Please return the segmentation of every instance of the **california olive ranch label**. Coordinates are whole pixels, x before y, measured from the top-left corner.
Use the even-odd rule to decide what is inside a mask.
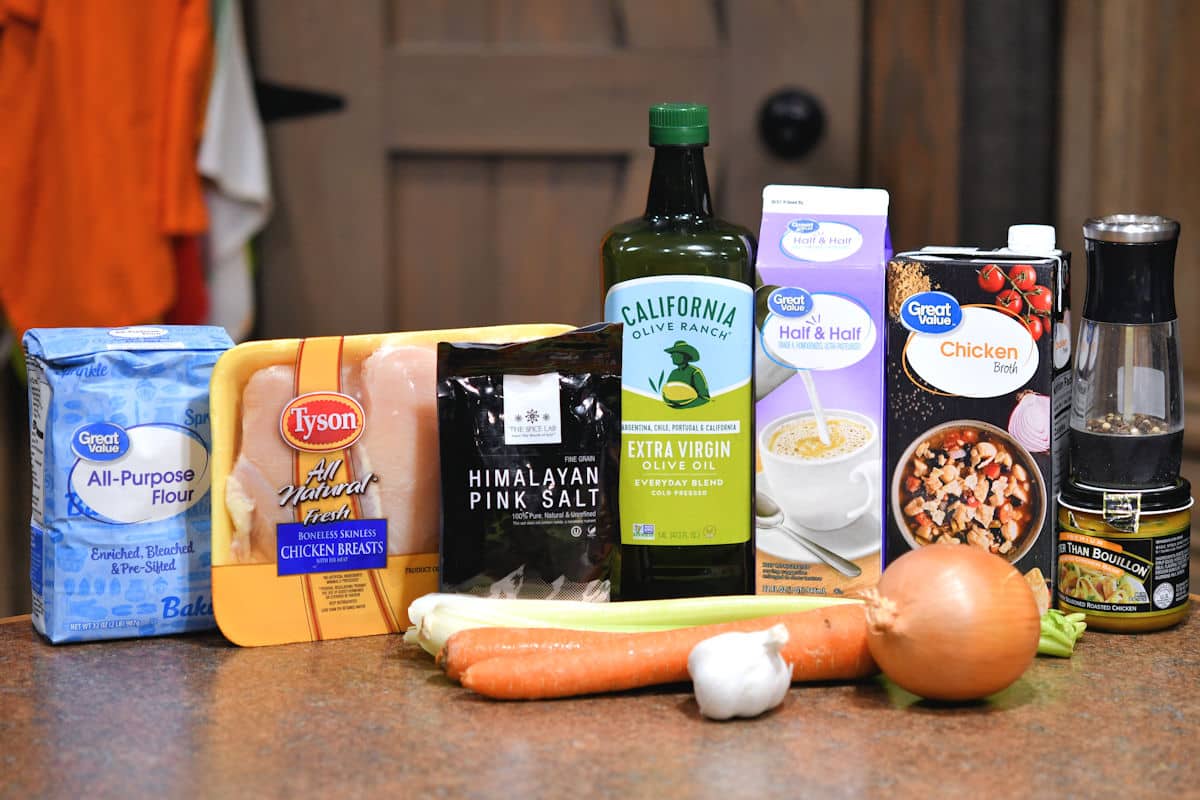
[[[622,544],[667,545],[734,544],[749,541],[745,499],[750,496],[752,441],[751,393],[753,292],[748,285],[723,278],[681,275],[634,279],[614,285],[606,296],[605,319],[624,323],[622,390],[621,533]]]

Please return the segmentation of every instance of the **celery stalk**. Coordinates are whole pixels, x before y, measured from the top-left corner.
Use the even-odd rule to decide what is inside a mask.
[[[1041,632],[1037,654],[1066,658],[1072,656],[1075,643],[1082,635],[1086,627],[1083,613],[1074,613],[1066,615],[1056,609],[1050,609],[1041,617]]]
[[[842,603],[860,603],[858,599],[804,596],[748,595],[705,597],[605,603],[551,600],[485,598],[469,595],[446,593],[431,593],[418,598],[409,606],[409,619],[417,626],[427,609],[446,604],[489,610],[502,615],[518,615],[557,623],[605,620],[620,624],[663,624],[680,627],[810,610]]]
[[[484,598],[467,595],[433,593],[417,599],[409,607],[409,617],[414,626],[406,635],[406,641],[415,642],[435,656],[452,633],[468,628],[494,626],[515,627],[553,627],[578,630],[622,632],[639,632],[677,628],[806,611],[841,603],[859,603],[854,599],[819,597],[733,596],[605,603],[570,601]]]
[[[644,624],[631,625],[599,621],[586,625],[557,624],[543,620],[519,615],[502,615],[454,606],[445,607],[439,606],[425,613],[420,627],[416,629],[415,642],[432,655],[436,655],[451,636],[461,630],[483,627],[537,628],[553,627],[567,629],[622,633],[633,633],[668,629],[681,626]]]

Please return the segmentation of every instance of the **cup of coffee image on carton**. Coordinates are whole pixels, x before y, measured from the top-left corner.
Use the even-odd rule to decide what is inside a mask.
[[[816,415],[811,411],[795,412],[777,418],[760,429],[759,452],[769,495],[784,511],[788,520],[812,531],[834,531],[849,526],[878,505],[877,479],[881,473],[881,456],[877,424],[867,416],[851,411],[831,409],[824,412],[827,435],[822,437]]]

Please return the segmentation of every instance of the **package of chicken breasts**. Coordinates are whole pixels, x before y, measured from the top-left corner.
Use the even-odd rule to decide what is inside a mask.
[[[220,358],[212,375],[213,484],[212,575],[215,616],[223,634],[238,645],[253,646],[400,632],[408,626],[406,607],[418,596],[437,589],[440,500],[436,370],[438,342],[514,342],[549,336],[571,329],[561,325],[516,325],[481,328],[253,342],[235,347]]]

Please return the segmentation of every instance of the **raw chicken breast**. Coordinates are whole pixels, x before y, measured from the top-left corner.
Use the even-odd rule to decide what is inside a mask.
[[[242,395],[241,450],[226,484],[226,502],[233,524],[231,559],[239,563],[270,563],[276,560],[276,524],[295,521],[292,507],[279,505],[279,488],[293,483],[293,452],[279,434],[280,413],[294,395],[294,369],[290,366],[272,366],[256,371],[247,382]]]
[[[377,350],[362,363],[363,402],[367,423],[363,436],[355,447],[358,476],[374,471],[378,479],[367,492],[363,506],[364,516],[386,517],[388,521],[388,554],[434,553],[438,548],[440,501],[440,472],[436,391],[436,351],[423,347],[394,347]]]
[[[350,465],[357,480],[373,472],[377,479],[358,501],[361,517],[388,519],[388,554],[433,553],[438,548],[440,493],[436,400],[436,353],[432,348],[398,347],[378,350],[360,364],[343,364],[341,392],[356,399],[363,406],[367,421],[363,435],[350,450]],[[241,451],[226,484],[226,505],[234,527],[230,554],[235,563],[270,563],[276,560],[276,524],[296,521],[293,507],[279,505],[279,490],[294,482],[294,452],[279,435],[279,419],[283,409],[294,397],[294,367],[280,364],[259,370],[248,380],[243,390]]]
[[[353,398],[366,410],[366,405],[363,386],[361,365],[357,363],[343,363],[340,392]],[[354,480],[363,478],[372,471],[362,438],[349,449],[349,465]],[[378,505],[377,495],[373,492],[356,498],[357,514],[358,518],[382,518],[383,514]],[[366,418],[365,432],[369,432],[371,428],[369,413]]]

